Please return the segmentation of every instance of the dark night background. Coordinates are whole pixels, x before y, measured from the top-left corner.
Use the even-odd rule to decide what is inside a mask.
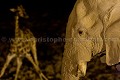
[[[73,7],[76,0],[8,0],[0,0],[0,64],[0,71],[5,61],[6,57],[8,53],[7,52],[9,48],[9,39],[13,37],[14,37],[14,14],[9,11],[10,8],[13,8],[20,4],[22,4],[30,18],[26,21],[29,25],[30,30],[31,30],[36,38],[58,38],[58,37],[62,39],[65,37],[65,33],[67,21],[69,15]],[[64,41],[52,42],[45,42],[40,41],[42,42],[37,42],[37,48],[38,58],[40,65],[40,67],[45,75],[50,79],[48,80],[60,80],[61,76],[61,64],[62,56],[64,49]],[[82,79],[85,80],[120,80],[120,77],[119,72],[116,72],[115,66],[110,67],[103,63],[101,63],[99,57],[101,56],[98,56],[94,58],[88,63],[87,75]],[[34,70],[33,66],[25,59],[23,60],[23,65],[19,74],[19,76],[18,80],[39,80],[38,76],[37,75]],[[6,72],[2,78],[3,79],[9,80],[13,80],[16,69],[16,65],[15,60],[13,60],[6,70]]]

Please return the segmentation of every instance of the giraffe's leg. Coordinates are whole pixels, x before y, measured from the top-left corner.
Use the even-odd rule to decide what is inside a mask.
[[[17,68],[15,78],[14,80],[17,80],[20,69],[22,65],[22,61],[20,57],[17,57]]]
[[[4,74],[4,73],[10,62],[15,56],[16,58],[16,54],[8,54],[7,57],[6,61],[2,69],[1,70],[0,75],[0,79]]]
[[[86,61],[80,61],[78,65],[78,77],[82,77],[86,75],[87,63]]]
[[[40,78],[42,78],[42,77],[46,80],[48,80],[44,75],[40,69],[38,65],[36,65],[31,55],[30,54],[26,54],[26,58],[31,62],[34,67],[36,71],[39,75]]]
[[[34,39],[31,50],[36,64],[39,65],[38,59],[37,58],[37,54],[36,45],[36,41]]]

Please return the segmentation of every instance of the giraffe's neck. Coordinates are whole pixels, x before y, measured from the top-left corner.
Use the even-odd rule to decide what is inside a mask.
[[[20,31],[19,26],[19,16],[17,14],[15,17],[15,38],[18,38],[19,36],[19,29]]]

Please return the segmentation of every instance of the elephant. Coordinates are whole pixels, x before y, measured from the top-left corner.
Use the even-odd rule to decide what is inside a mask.
[[[64,47],[64,51],[63,55],[61,72],[62,76],[62,80],[78,80],[83,76],[85,76],[87,67],[87,62],[89,62],[94,56],[103,51],[105,51],[105,63],[109,66],[111,66],[119,63],[120,61],[120,14],[120,0],[77,0],[69,16],[66,29],[66,35],[65,37],[66,41]]]

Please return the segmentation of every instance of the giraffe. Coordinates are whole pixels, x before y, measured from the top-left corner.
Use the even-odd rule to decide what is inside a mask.
[[[31,62],[35,69],[38,74],[39,74],[40,80],[44,80],[41,78],[45,78],[43,79],[48,80],[42,72],[40,68],[39,67],[38,61],[37,58],[36,42],[35,38],[33,34],[28,28],[20,29],[19,26],[19,17],[25,18],[29,18],[30,17],[26,14],[25,10],[22,5],[18,5],[20,6],[17,6],[17,8],[11,8],[10,11],[15,13],[16,14],[15,17],[15,37],[11,42],[9,52],[7,56],[6,61],[4,65],[1,70],[0,75],[0,79],[4,74],[6,69],[13,58],[16,58],[17,64],[16,74],[14,80],[17,80],[18,76],[18,74],[22,65],[23,62],[22,61],[23,58],[27,58],[29,62],[30,61]],[[30,51],[31,51],[33,55],[33,59],[30,53]]]

